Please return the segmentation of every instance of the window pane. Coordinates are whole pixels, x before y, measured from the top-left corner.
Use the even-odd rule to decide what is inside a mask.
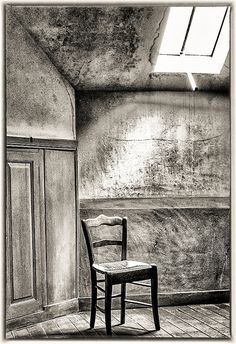
[[[211,55],[221,26],[226,9],[226,7],[196,7],[189,33],[186,43],[184,53],[186,54],[207,55]]]
[[[192,9],[192,7],[171,7],[170,10],[166,27],[163,37],[161,46],[160,50],[160,54],[174,54],[179,55],[181,50],[184,39],[189,21]]]

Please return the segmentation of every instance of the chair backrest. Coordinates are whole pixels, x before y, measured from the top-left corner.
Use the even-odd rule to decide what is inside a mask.
[[[81,220],[83,230],[88,251],[90,266],[92,266],[95,260],[94,255],[93,248],[105,246],[110,245],[122,245],[121,260],[127,259],[127,218],[115,217],[108,217],[102,214],[97,217],[92,219]],[[105,239],[93,242],[91,236],[90,231],[92,227],[98,227],[104,225],[111,226],[115,226],[120,225],[122,228],[122,236],[121,240],[109,240]]]

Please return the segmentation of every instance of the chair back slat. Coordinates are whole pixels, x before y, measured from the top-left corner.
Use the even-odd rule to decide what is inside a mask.
[[[92,243],[94,248],[99,247],[110,245],[122,245],[122,241],[120,240],[107,240],[103,239],[105,240],[96,241]]]
[[[90,266],[92,267],[95,259],[93,251],[93,248],[105,246],[110,245],[118,245],[122,246],[121,260],[125,260],[127,255],[127,217],[122,218],[117,216],[113,217],[108,217],[102,214],[97,217],[93,219],[81,220],[83,230],[85,238],[89,256]],[[90,233],[90,229],[93,227],[98,227],[104,225],[111,226],[115,226],[119,225],[122,226],[122,240],[110,240],[106,239],[100,240],[93,242],[92,241]]]
[[[83,221],[85,222],[87,227],[97,227],[101,225],[106,225],[111,226],[118,225],[122,225],[122,218],[120,217],[108,217],[102,214],[97,217],[93,219],[88,219]]]

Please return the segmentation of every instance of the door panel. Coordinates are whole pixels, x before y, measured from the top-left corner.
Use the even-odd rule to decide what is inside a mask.
[[[19,300],[17,299],[29,298],[34,296],[35,289],[33,284],[34,264],[33,259],[35,247],[32,236],[33,232],[32,225],[33,216],[32,211],[32,190],[31,186],[32,180],[32,163],[20,163],[16,162],[14,163],[9,163],[10,192],[9,196],[11,197],[10,204],[11,202],[11,247],[12,249],[10,253],[11,257],[12,284],[12,302]]]
[[[67,151],[45,150],[45,188],[46,210],[45,219],[46,217],[46,225],[47,277],[47,301],[49,305],[63,301],[72,299],[77,297],[76,290],[76,210],[75,187],[75,153],[71,151]]]
[[[33,151],[16,151],[12,150],[7,153],[7,211],[6,222],[7,226],[6,231],[6,277],[7,281],[6,296],[7,301],[6,306],[7,319],[13,318],[36,312],[42,309],[42,279],[41,275],[42,271],[41,257],[40,208],[40,187],[39,189],[41,175],[40,170],[40,166],[43,162],[42,152],[38,150]]]

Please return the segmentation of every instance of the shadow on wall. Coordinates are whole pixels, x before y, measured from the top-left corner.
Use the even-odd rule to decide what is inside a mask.
[[[80,162],[80,198],[113,198],[179,196],[186,197],[190,196],[225,197],[229,196],[229,163],[230,159],[229,144],[230,135],[229,118],[229,98],[225,95],[208,93],[174,92],[90,92],[77,94],[77,130],[79,142]]]

